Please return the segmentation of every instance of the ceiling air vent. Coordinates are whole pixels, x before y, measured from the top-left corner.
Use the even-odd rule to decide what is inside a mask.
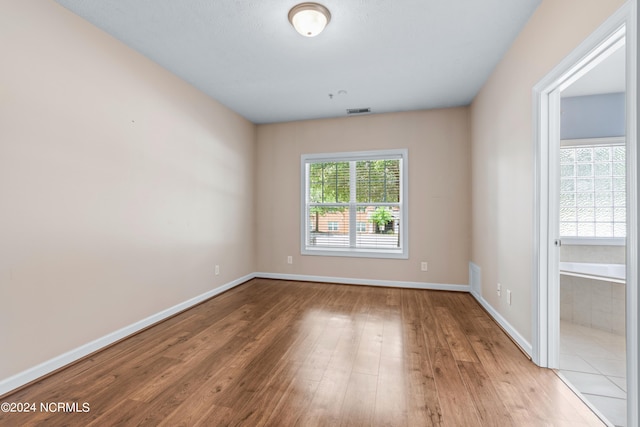
[[[351,115],[362,114],[371,113],[371,108],[354,108],[352,109],[347,109],[347,115]]]

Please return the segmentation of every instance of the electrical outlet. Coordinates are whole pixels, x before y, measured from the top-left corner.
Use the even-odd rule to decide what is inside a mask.
[[[220,267],[219,265],[215,265],[215,275],[219,275],[220,273]]]
[[[428,271],[428,263],[426,262],[421,262],[421,271]]]
[[[507,301],[508,305],[511,305],[512,301],[511,294],[512,296],[511,290],[507,290]]]
[[[292,256],[288,256],[287,259],[287,263],[289,264],[293,264],[293,261]]]
[[[498,296],[500,297],[501,295],[501,284],[499,283],[497,283],[497,291],[496,291]]]

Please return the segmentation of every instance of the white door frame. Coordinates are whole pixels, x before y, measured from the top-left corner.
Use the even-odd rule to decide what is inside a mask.
[[[550,250],[557,235],[557,218],[549,212],[558,212],[557,200],[550,199],[550,184],[558,175],[557,165],[551,165],[549,161],[550,150],[556,149],[559,142],[559,92],[590,70],[598,63],[597,58],[616,43],[620,37],[625,37],[626,59],[626,123],[628,201],[627,218],[638,219],[639,187],[637,177],[637,165],[640,161],[637,145],[637,0],[630,0],[613,15],[533,88],[535,165],[534,255],[532,297],[533,304],[532,357],[534,362],[542,367],[557,368],[559,349],[559,293],[558,250]],[[639,297],[637,280],[639,259],[637,221],[627,221],[627,284],[626,288],[627,344],[627,402],[637,402],[639,398],[638,389],[639,320],[638,315]],[[629,404],[628,409],[628,425],[638,425],[639,417],[637,405]]]
[[[540,210],[540,217],[545,218],[542,213],[546,214],[546,227],[541,227],[540,234],[541,249],[546,249],[546,258],[540,258],[540,279],[544,279],[540,287],[544,288],[546,283],[547,350],[546,355],[547,359],[546,366],[550,368],[559,368],[558,350],[560,309],[559,298],[560,293],[559,274],[559,247],[554,244],[559,237],[559,191],[558,187],[559,179],[560,117],[561,92],[601,63],[615,51],[625,47],[626,26],[623,25],[607,35],[606,39],[600,41],[590,52],[575,63],[541,93],[542,102],[541,108],[547,111],[546,127],[541,135],[541,148],[545,153],[540,163],[543,172],[540,177],[542,182],[541,195],[546,203],[545,211]]]

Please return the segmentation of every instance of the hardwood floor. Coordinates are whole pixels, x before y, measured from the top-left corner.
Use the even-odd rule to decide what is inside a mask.
[[[1,398],[2,402],[32,402],[38,405],[36,413],[0,413],[1,426],[106,426],[110,425],[187,426],[263,425],[278,426],[430,426],[554,426],[603,425],[551,370],[538,368],[522,354],[470,295],[462,293],[381,288],[254,279],[11,395]],[[70,413],[40,411],[40,402],[79,402],[79,411]],[[84,401],[89,404],[89,412],[81,412]]]

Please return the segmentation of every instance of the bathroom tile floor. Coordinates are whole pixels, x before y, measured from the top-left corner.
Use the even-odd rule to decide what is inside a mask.
[[[593,406],[605,416],[610,423],[616,426],[626,426],[626,358],[625,337],[568,322],[562,320],[560,334],[560,372],[584,397]]]

